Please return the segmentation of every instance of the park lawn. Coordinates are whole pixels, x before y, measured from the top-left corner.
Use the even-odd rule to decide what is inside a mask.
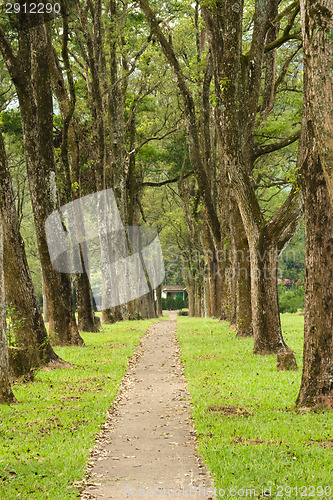
[[[129,321],[104,326],[100,333],[81,333],[87,347],[64,347],[55,349],[59,356],[72,364],[73,368],[48,371],[39,370],[33,383],[22,383],[14,385],[14,392],[19,404],[0,407],[0,498],[7,500],[16,498],[47,499],[58,500],[79,498],[79,483],[75,484],[83,479],[90,451],[94,446],[95,439],[106,417],[106,412],[116,397],[122,378],[127,370],[129,358],[132,356],[141,336],[147,331],[148,326],[159,320]]]
[[[271,488],[273,498],[333,498],[333,444],[332,411],[298,412],[294,406],[300,384],[301,374],[303,331],[303,317],[287,313],[282,315],[282,329],[287,344],[296,352],[297,362],[300,368],[299,372],[276,372],[276,356],[256,356],[252,355],[253,339],[236,339],[234,330],[229,329],[227,324],[210,319],[178,317],[178,336],[181,347],[181,358],[184,365],[193,407],[193,414],[199,442],[199,450],[213,475],[215,487],[225,491],[223,498],[255,497],[251,488],[256,490],[256,498],[261,497],[262,487]],[[234,417],[206,409],[218,405],[232,405],[241,407],[240,413]],[[331,487],[331,494],[329,489],[323,492],[320,487]],[[288,487],[294,488],[291,492]]]

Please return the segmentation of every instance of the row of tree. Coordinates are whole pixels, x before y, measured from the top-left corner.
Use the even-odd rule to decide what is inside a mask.
[[[196,178],[202,206],[202,231],[205,235],[201,248],[211,248],[216,254],[216,259],[210,255],[207,265],[208,277],[204,286],[204,303],[210,314],[216,315],[215,307],[222,308],[217,315],[228,318],[235,317],[239,336],[254,334],[254,353],[267,354],[289,350],[282,337],[278,306],[278,297],[276,281],[277,257],[295,233],[304,202],[306,236],[305,290],[306,294],[304,364],[302,382],[297,404],[305,406],[321,405],[332,406],[332,287],[330,278],[332,253],[331,219],[332,209],[328,196],[331,184],[331,164],[332,102],[332,2],[294,2],[287,4],[271,1],[255,2],[249,38],[244,35],[244,6],[241,2],[227,4],[219,0],[200,3],[205,35],[208,39],[209,47],[202,84],[200,109],[196,111],[196,103],[180,61],[160,19],[146,0],[141,0],[140,5],[174,72],[183,101],[190,159]],[[258,144],[258,130],[263,128],[274,108],[279,106],[278,87],[284,82],[289,66],[300,49],[290,42],[304,39],[304,99],[301,128],[276,143]],[[280,208],[270,217],[265,217],[255,187],[255,167],[259,157],[285,147],[299,137],[299,142],[295,183]],[[205,88],[213,77],[215,94],[214,129],[217,148],[212,153],[209,112],[205,116]],[[216,273],[216,268],[221,264],[218,259],[226,238],[233,247],[229,287],[223,271],[222,283],[218,283],[221,273]],[[288,45],[292,52],[285,59],[277,76],[278,48]],[[200,297],[199,289],[192,292],[188,282],[190,304]],[[185,201],[190,228],[194,216],[187,211],[190,203]],[[302,35],[296,19],[301,7]],[[250,260],[250,272],[242,272]],[[214,157],[214,169],[207,163]],[[221,299],[217,292],[223,290]],[[250,275],[250,283],[245,282]]]
[[[74,275],[78,300],[79,329],[74,316],[71,276],[54,271],[47,248],[45,220],[58,206],[112,186],[124,226],[160,223],[161,239],[166,223],[175,227],[174,237],[183,254],[184,277],[189,297],[189,314],[219,317],[237,325],[237,336],[254,336],[254,354],[292,353],[282,337],[278,300],[277,258],[295,234],[305,211],[306,239],[305,289],[306,293],[304,368],[298,405],[330,405],[332,390],[332,290],[330,277],[331,243],[331,206],[328,194],[333,186],[331,175],[331,113],[332,1],[322,0],[311,7],[308,1],[263,0],[228,2],[217,0],[183,2],[115,1],[76,2],[75,13],[64,0],[60,1],[62,18],[46,22],[42,15],[19,14],[0,23],[0,50],[19,105],[25,161],[39,254],[50,317],[50,332],[58,333],[61,344],[82,344],[79,330],[96,330],[88,273]],[[4,249],[4,296],[24,320],[19,336],[22,345],[35,345],[35,363],[57,359],[48,339],[36,298],[21,234],[4,140],[0,142],[1,187],[0,191]],[[152,289],[146,297],[132,303],[103,310],[103,322],[155,315]],[[151,190],[168,185],[179,196],[177,205],[157,219]],[[110,286],[106,275],[102,284],[105,301]],[[2,383],[4,399],[9,399],[8,384]],[[175,216],[180,206],[183,214],[179,225]],[[166,251],[166,264],[171,259]]]

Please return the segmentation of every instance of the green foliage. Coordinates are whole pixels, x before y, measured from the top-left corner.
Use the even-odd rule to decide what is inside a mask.
[[[251,498],[261,498],[261,487],[272,488],[272,499],[277,497],[277,487],[330,486],[333,469],[330,445],[332,438],[331,411],[301,412],[293,408],[299,389],[302,373],[303,317],[284,313],[282,317],[283,334],[287,343],[296,353],[299,371],[277,372],[275,356],[253,356],[253,339],[235,339],[235,332],[229,329],[227,323],[219,324],[218,320],[178,317],[178,336],[181,346],[181,359],[185,367],[185,375],[188,382],[200,452],[213,475],[214,486],[228,491],[232,488],[241,489],[256,488],[257,494]],[[214,405],[233,405],[241,410],[234,416],[207,410]],[[248,410],[247,416],[242,415],[241,408]],[[225,494],[224,498],[229,499],[237,496]],[[288,498],[300,498],[293,493]],[[316,498],[326,498],[317,494]]]
[[[278,285],[279,293],[279,309],[280,313],[295,313],[299,310],[304,310],[304,287],[300,286],[297,286],[296,289],[288,290],[282,283]]]
[[[23,133],[22,129],[22,125],[20,113],[17,109],[10,109],[1,112],[0,117],[0,125],[3,133],[15,136],[19,138],[22,138]]]
[[[290,279],[291,281],[296,283],[299,280],[304,281],[304,272],[305,266],[304,262],[305,256],[305,242],[304,223],[303,221],[293,239],[282,253],[279,258],[278,267],[278,274],[279,278],[286,279]]]
[[[165,298],[162,298],[162,309],[165,310],[181,310],[184,308],[188,307],[188,303],[185,299],[185,302],[181,296],[177,296],[176,298],[169,297]]]

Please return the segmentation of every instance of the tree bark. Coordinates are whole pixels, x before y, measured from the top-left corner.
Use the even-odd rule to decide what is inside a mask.
[[[303,136],[302,141],[304,149],[299,179],[304,199],[305,215],[305,301],[303,369],[301,385],[296,404],[302,407],[333,407],[333,258],[332,245],[333,223],[333,211],[319,153],[319,147],[311,117],[309,97],[307,90],[307,75],[305,71],[304,78],[305,101],[303,123]]]
[[[59,359],[50,344],[32,281],[25,252],[24,243],[20,233],[10,173],[8,166],[3,138],[0,131],[0,172],[1,176],[0,193],[0,205],[3,233],[5,291],[7,303],[14,307],[14,315],[20,319],[20,326],[15,334],[18,345],[26,347],[32,366],[38,366]]]
[[[66,70],[69,90],[68,94],[62,70],[55,50],[52,44],[52,33],[48,31],[49,41],[51,66],[50,70],[54,89],[59,105],[63,122],[62,152],[61,155],[62,163],[66,185],[65,184],[66,203],[81,197],[80,174],[80,151],[77,130],[74,121],[73,116],[75,108],[76,98],[74,82],[69,60],[67,44],[68,42],[68,20],[65,14],[63,17],[63,36],[62,55]],[[93,305],[93,298],[89,278],[85,269],[82,274],[75,274],[75,281],[77,298],[78,316],[78,330],[88,332],[94,332],[98,331],[95,320]],[[86,233],[83,220],[77,221],[77,230],[84,234]],[[80,262],[84,263],[82,257]]]
[[[9,366],[8,349],[7,334],[5,296],[4,281],[3,268],[4,270],[3,259],[3,249],[2,240],[3,242],[1,219],[0,222],[0,404],[7,403],[13,403],[15,400],[12,390],[9,378]]]
[[[162,293],[161,286],[162,285],[158,285],[156,289],[156,312],[158,317],[160,317],[163,315],[162,306],[162,298],[161,291]]]
[[[254,354],[272,354],[287,348],[282,337],[279,314],[277,305],[276,263],[278,242],[283,230],[277,218],[266,223],[260,208],[250,176],[253,168],[253,146],[255,125],[261,81],[261,76],[266,37],[271,16],[272,2],[259,0],[255,1],[254,29],[249,52],[246,58],[242,54],[242,25],[243,13],[241,5],[218,1],[202,7],[203,14],[213,58],[215,89],[217,98],[216,121],[220,158],[222,167],[228,174],[232,187],[232,193],[236,200],[243,222],[249,246],[251,262],[251,291],[252,319],[254,339]],[[286,217],[289,200],[278,213],[288,229],[292,227],[290,216],[297,218],[294,210]]]
[[[185,282],[188,295],[188,316],[190,317],[194,317],[195,313],[195,291],[194,280],[192,277],[190,268],[186,265],[185,266],[185,273],[184,280]]]
[[[234,200],[233,204],[231,229],[233,257],[233,278],[236,284],[236,325],[237,337],[246,337],[253,336],[251,301],[251,284],[250,261],[249,247],[244,227],[237,205]]]
[[[198,132],[196,113],[194,100],[174,51],[172,44],[166,39],[160,27],[155,14],[151,8],[148,0],[140,0],[140,6],[148,21],[152,31],[161,45],[162,50],[174,71],[179,89],[184,103],[185,113],[186,118],[185,123],[188,140],[190,160],[196,175],[206,219],[209,226],[216,245],[220,242],[220,225],[211,191],[210,182],[203,164],[200,149],[200,142]]]
[[[45,221],[50,214],[59,208],[53,145],[53,110],[50,71],[49,49],[47,40],[45,24],[41,23],[34,26],[29,25],[32,20],[30,15],[22,13],[19,17],[18,39],[19,53],[15,56],[9,41],[0,26],[0,47],[10,75],[15,85],[19,102],[22,120],[24,145],[31,201],[33,209],[37,241],[50,313],[49,334],[56,333],[60,344],[65,345],[82,345],[83,341],[78,332],[75,319],[71,281],[67,274],[56,272],[50,260],[45,229]]]
[[[48,309],[47,298],[45,290],[45,286],[43,282],[43,296],[42,294],[43,300],[43,317],[44,323],[48,323],[49,321],[49,313]]]
[[[278,299],[277,280],[277,245],[272,242],[267,243],[268,237],[264,233],[251,257],[255,259],[251,268],[252,282],[251,280],[252,296],[251,295],[254,335],[254,354],[269,354],[276,353],[289,349],[285,343],[282,334],[280,319]]]
[[[78,327],[79,331],[90,332],[97,332],[98,330],[95,319],[93,308],[93,301],[91,289],[89,280],[88,276],[86,272],[75,275],[76,291],[77,300],[78,316]]]
[[[300,0],[303,39],[304,69],[307,75],[308,82],[309,110],[317,143],[318,151],[326,179],[330,197],[333,205],[333,86],[332,64],[333,56],[333,5],[332,0],[318,0],[314,2],[310,0]]]

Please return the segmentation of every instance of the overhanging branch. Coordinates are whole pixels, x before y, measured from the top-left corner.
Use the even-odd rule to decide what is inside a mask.
[[[141,185],[144,187],[160,187],[169,184],[177,182],[181,179],[180,178],[184,179],[190,177],[192,174],[193,176],[193,170],[185,175],[179,175],[176,177],[159,182],[149,182],[151,181],[143,182]]]
[[[287,146],[295,142],[299,139],[300,135],[300,130],[299,130],[294,133],[288,137],[278,142],[270,144],[263,146],[259,146],[254,148],[253,158],[255,160],[261,156],[282,149]]]

